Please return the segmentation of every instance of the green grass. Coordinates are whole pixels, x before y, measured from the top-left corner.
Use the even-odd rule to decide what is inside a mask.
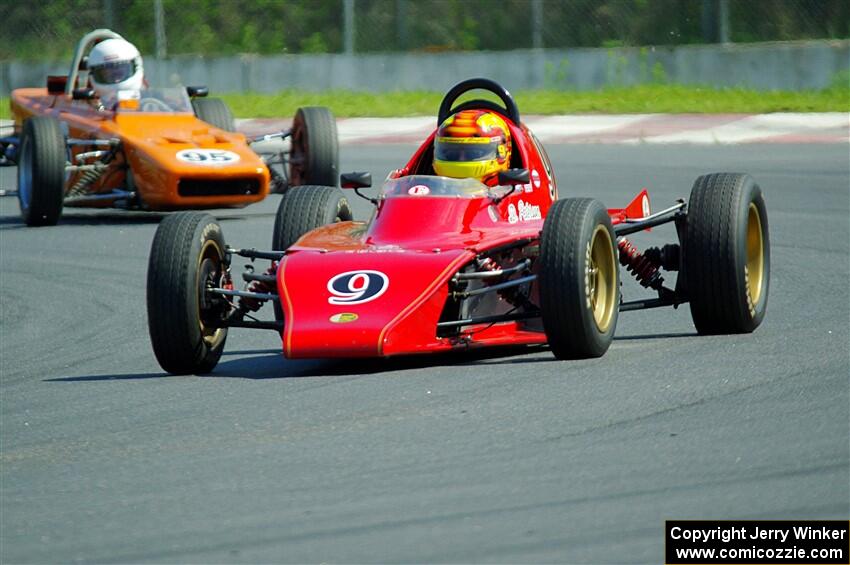
[[[766,92],[744,89],[719,89],[674,85],[646,85],[627,87],[608,88],[596,91],[561,91],[551,90],[521,91],[514,94],[521,112],[527,114],[616,113],[746,113],[850,111],[850,88],[842,81],[837,81],[832,87],[819,91],[772,91]],[[312,92],[287,90],[274,94],[221,94],[237,118],[287,117],[293,115],[298,107],[312,105],[328,106],[338,117],[372,116],[379,117],[435,115],[443,94],[439,92],[404,92],[372,93],[345,91]],[[0,118],[9,118],[8,98],[0,98]]]
[[[765,92],[742,89],[716,89],[670,85],[645,85],[632,87],[612,88],[595,91],[521,91],[514,94],[517,104],[523,114],[622,113],[748,113],[850,111],[850,89],[836,86],[825,90],[796,92],[778,91]],[[291,116],[299,106],[315,105],[328,106],[338,117],[372,116],[376,117],[435,115],[443,94],[439,92],[356,93],[347,91],[311,92],[284,91],[273,95],[255,94],[232,94],[222,95],[237,117],[280,117]]]

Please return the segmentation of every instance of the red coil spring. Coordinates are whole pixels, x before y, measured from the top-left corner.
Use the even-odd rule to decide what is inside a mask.
[[[642,254],[626,239],[622,237],[618,239],[619,259],[621,264],[627,268],[641,285],[648,288],[660,288],[663,283],[663,279],[659,274],[660,266],[651,261],[649,258]]]

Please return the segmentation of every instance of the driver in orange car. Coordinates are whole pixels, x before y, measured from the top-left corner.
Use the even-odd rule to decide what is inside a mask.
[[[100,104],[106,108],[114,107],[118,100],[119,91],[130,91],[137,98],[144,85],[143,61],[138,49],[131,43],[123,39],[107,39],[100,42],[92,48],[88,58],[88,66],[91,83],[100,100]]]

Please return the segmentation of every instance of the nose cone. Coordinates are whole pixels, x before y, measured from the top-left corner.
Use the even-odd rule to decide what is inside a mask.
[[[356,250],[322,252],[310,250],[295,251],[285,256],[278,271],[278,283],[285,320],[283,339],[284,354],[289,358],[368,357],[417,352],[436,342],[436,326],[448,293],[448,279],[473,255],[463,249],[443,252],[405,250],[388,246],[371,246]]]

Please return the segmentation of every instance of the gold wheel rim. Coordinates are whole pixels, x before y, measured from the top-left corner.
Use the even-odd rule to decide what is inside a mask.
[[[585,282],[588,305],[592,312],[596,325],[600,332],[608,331],[614,315],[617,302],[618,290],[616,286],[616,262],[613,249],[613,243],[609,231],[605,226],[600,224],[595,228],[588,247],[588,252]]]
[[[748,211],[747,234],[747,244],[746,281],[747,291],[751,308],[758,304],[761,296],[764,273],[764,250],[762,226],[758,209],[755,203],[750,203]]]
[[[201,313],[201,296],[199,292],[197,299],[197,317],[203,341],[211,347],[217,344],[224,336],[225,328],[209,328],[205,326]],[[200,277],[201,271],[201,266],[205,259],[209,259],[220,262],[223,255],[217,243],[211,239],[205,242],[199,255],[197,272]],[[198,288],[200,292],[205,281],[198,281]]]

